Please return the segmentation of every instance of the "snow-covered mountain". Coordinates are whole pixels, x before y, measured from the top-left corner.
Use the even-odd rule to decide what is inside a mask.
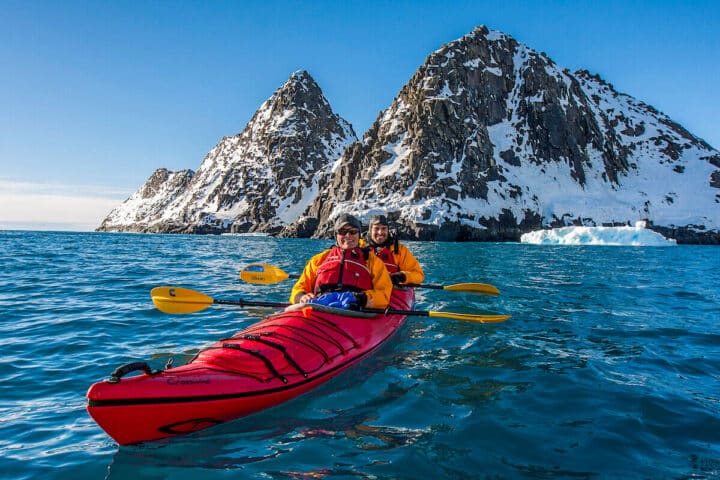
[[[541,228],[568,225],[632,224],[642,219],[684,241],[717,241],[720,224],[720,154],[662,114],[627,95],[617,93],[612,86],[584,71],[572,74],[557,67],[547,56],[536,52],[506,35],[481,27],[432,53],[360,142],[347,149],[325,193],[320,195],[307,214],[320,219],[320,225],[330,225],[329,219],[339,211],[352,211],[365,219],[379,211],[388,212],[408,238],[455,240],[518,240],[522,233]]]
[[[337,213],[349,211],[366,220],[375,213],[388,213],[406,238],[446,240],[518,240],[523,233],[545,227],[572,225],[623,225],[646,219],[650,227],[683,243],[720,243],[720,153],[661,113],[627,95],[616,92],[611,85],[585,71],[571,72],[559,68],[551,59],[504,34],[482,26],[433,52],[359,142],[348,125],[333,113],[314,82],[305,72],[296,74],[261,107],[241,135],[224,139],[206,158],[197,174],[183,187],[169,175],[164,208],[160,188],[147,185],[112,213],[100,229],[155,231],[263,231],[286,236],[325,236]],[[283,92],[298,83],[311,85],[323,114],[317,114],[315,105]],[[295,120],[304,111],[316,112],[303,118],[304,136],[286,134],[298,131]],[[272,147],[291,143],[292,147],[279,152]]]
[[[350,124],[335,114],[316,83],[306,71],[300,71],[291,75],[287,82],[263,103],[240,134],[224,138],[207,154],[198,171],[169,172],[164,169],[157,170],[140,190],[109,214],[98,230],[105,231],[179,232],[196,233],[244,232],[276,232],[299,217],[318,194],[320,180],[329,175],[333,162],[340,157],[346,146],[357,139]]]

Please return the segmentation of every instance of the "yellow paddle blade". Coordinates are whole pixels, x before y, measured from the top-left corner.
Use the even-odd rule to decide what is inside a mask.
[[[491,295],[499,295],[500,291],[494,286],[489,284],[477,283],[461,283],[459,284],[447,285],[442,288],[445,290],[474,293],[484,294]]]
[[[178,314],[198,312],[205,309],[214,303],[214,299],[198,291],[178,287],[164,286],[162,287],[156,287],[151,290],[151,298],[156,308],[165,313]]]
[[[466,321],[471,321],[483,323],[496,323],[503,322],[511,317],[508,315],[486,315],[468,314],[445,312],[439,312],[429,311],[427,316],[434,317],[440,317],[449,318]]]
[[[251,264],[244,268],[240,273],[240,278],[246,282],[256,284],[274,284],[285,280],[290,277],[286,272],[276,267],[266,264]]]

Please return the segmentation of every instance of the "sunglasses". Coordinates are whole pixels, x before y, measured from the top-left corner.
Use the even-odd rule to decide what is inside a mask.
[[[346,235],[347,234],[354,235],[359,233],[359,230],[357,229],[341,229],[337,231],[337,235],[342,236]]]

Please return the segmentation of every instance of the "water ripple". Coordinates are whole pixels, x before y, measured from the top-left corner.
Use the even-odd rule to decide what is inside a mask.
[[[158,285],[184,285],[216,297],[286,301],[291,283],[260,287],[241,283],[237,272],[248,263],[267,262],[297,274],[306,256],[328,245],[327,241],[223,236],[146,235],[32,232],[0,232],[0,348],[0,459],[3,479],[104,478],[279,478],[607,478],[616,479],[675,478],[711,479],[720,476],[720,333],[720,258],[715,247],[680,247],[669,249],[536,246],[515,244],[453,244],[410,243],[433,283],[481,282],[497,285],[503,294],[496,297],[432,290],[417,290],[418,308],[438,311],[512,314],[511,321],[487,326],[442,318],[412,317],[385,347],[346,374],[291,402],[247,418],[167,441],[119,448],[91,420],[85,410],[85,390],[122,364],[141,359],[160,369],[171,358],[183,365],[201,348],[265,316],[270,310],[214,307],[189,316],[160,314],[150,303],[149,290]]]

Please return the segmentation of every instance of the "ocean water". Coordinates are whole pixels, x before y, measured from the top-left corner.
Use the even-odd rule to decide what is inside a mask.
[[[153,308],[148,291],[157,285],[183,285],[219,298],[287,301],[290,282],[269,286],[241,284],[237,272],[248,263],[267,262],[296,274],[310,254],[328,246],[328,241],[247,237],[0,231],[0,479],[200,479],[253,478],[280,479],[330,478],[393,479],[462,478],[493,479],[705,479],[720,478],[720,248],[699,246],[651,247],[548,246],[490,243],[409,243],[425,269],[428,283],[482,282],[495,284],[503,293],[497,297],[419,288],[417,310],[512,314],[507,323],[485,325],[443,318],[412,317],[378,353],[312,392],[275,409],[172,440],[120,448],[86,415],[84,394],[92,383],[106,378],[119,365],[143,359],[159,369],[172,357],[178,365],[190,359],[199,349],[260,319],[268,310],[216,306],[191,315],[166,315]]]

